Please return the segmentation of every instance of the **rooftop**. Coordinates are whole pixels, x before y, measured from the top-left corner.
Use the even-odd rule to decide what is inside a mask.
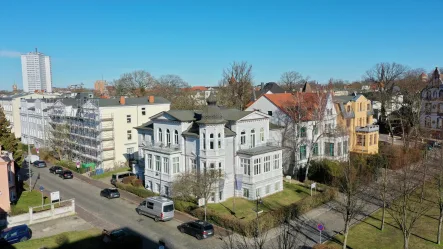
[[[240,154],[252,156],[266,153],[275,151],[282,150],[282,148],[281,147],[273,146],[258,146],[260,147],[255,147],[250,149],[237,151]]]

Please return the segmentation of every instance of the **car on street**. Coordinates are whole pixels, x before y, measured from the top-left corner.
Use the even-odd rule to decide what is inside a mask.
[[[105,188],[107,189],[103,189],[100,193],[100,196],[105,197],[109,199],[115,198],[119,198],[120,197],[120,193],[119,193],[118,189],[114,188]]]
[[[49,168],[49,172],[53,174],[59,174],[63,172],[63,168],[60,166],[53,166]]]
[[[73,178],[73,174],[72,171],[68,170],[66,170],[62,171],[59,175],[59,177],[60,177],[64,179],[71,179]]]
[[[214,229],[213,225],[207,222],[200,220],[195,220],[197,221],[192,221],[181,224],[178,228],[180,232],[189,234],[190,235],[195,237],[199,240],[207,238],[214,236]]]
[[[135,176],[135,174],[131,172],[123,172],[121,173],[113,174],[111,179],[110,182],[111,184],[115,186],[117,182],[122,182],[123,178],[131,176]]]
[[[5,229],[0,232],[0,245],[9,245],[29,240],[32,236],[32,232],[30,228],[25,224],[24,225],[20,225],[8,228]]]
[[[145,215],[154,219],[154,221],[166,221],[174,219],[174,205],[173,201],[167,198],[158,196],[149,197],[145,200],[139,204],[140,205],[136,208],[136,212],[140,215]]]
[[[38,168],[42,168],[47,167],[46,162],[44,161],[35,161],[34,160],[33,165]]]
[[[122,229],[118,229],[109,231],[105,229],[102,232],[103,238],[103,242],[107,243],[118,242],[123,242],[124,238],[128,236],[128,234]]]

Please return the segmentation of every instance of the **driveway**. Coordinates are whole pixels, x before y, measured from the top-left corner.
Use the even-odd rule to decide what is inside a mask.
[[[192,237],[181,233],[177,230],[177,226],[181,223],[176,220],[165,222],[155,222],[150,218],[138,215],[135,211],[136,205],[121,199],[115,199],[109,200],[99,196],[101,189],[86,183],[75,178],[64,180],[55,175],[49,173],[48,168],[37,169],[33,166],[33,183],[37,189],[42,186],[49,191],[59,191],[63,200],[74,198],[76,203],[76,210],[79,216],[99,228],[112,229],[122,227],[126,227],[146,237],[144,248],[154,248],[153,244],[161,240],[165,241],[168,248],[203,248],[219,248],[224,243],[215,236],[206,240],[199,241]],[[23,171],[26,173],[28,169],[23,167]],[[36,179],[39,172],[40,174],[40,179]]]

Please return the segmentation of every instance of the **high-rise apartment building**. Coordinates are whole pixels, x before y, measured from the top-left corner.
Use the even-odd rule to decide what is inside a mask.
[[[21,55],[22,68],[23,86],[24,92],[32,92],[39,91],[52,92],[52,77],[50,57],[46,56],[42,53],[38,52],[36,48],[36,51]]]

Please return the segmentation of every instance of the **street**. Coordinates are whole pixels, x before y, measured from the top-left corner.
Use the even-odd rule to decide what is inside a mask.
[[[157,223],[152,219],[148,217],[138,215],[135,211],[136,205],[122,199],[113,199],[109,200],[100,196],[100,189],[75,178],[64,180],[56,175],[49,174],[49,167],[39,169],[31,166],[33,171],[32,184],[37,189],[42,186],[49,191],[60,191],[61,199],[68,199],[75,198],[76,210],[79,216],[96,226],[100,228],[113,229],[120,227],[126,227],[146,237],[143,248],[156,248],[156,243],[161,240],[165,241],[167,248],[173,249],[184,248],[218,248],[224,243],[216,236],[205,240],[199,241],[193,237],[185,234],[181,234],[177,229],[179,222],[175,220]],[[36,179],[39,172],[40,174],[40,179]],[[27,172],[27,167],[22,169]]]

